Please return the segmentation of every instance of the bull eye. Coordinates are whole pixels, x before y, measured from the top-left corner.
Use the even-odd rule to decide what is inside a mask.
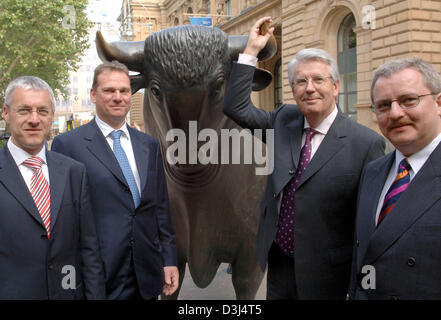
[[[225,79],[223,77],[219,77],[214,83],[212,89],[212,96],[218,98],[216,97],[220,97],[224,90]]]
[[[157,84],[153,84],[150,89],[153,95],[157,98],[159,98],[161,94],[161,92],[159,86]]]

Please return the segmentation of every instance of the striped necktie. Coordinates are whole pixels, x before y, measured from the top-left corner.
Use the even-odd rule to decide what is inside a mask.
[[[377,222],[377,227],[380,223],[390,211],[398,200],[403,192],[405,191],[410,182],[410,176],[409,171],[411,167],[406,157],[400,162],[397,175],[394,181],[386,194]]]
[[[43,160],[38,157],[32,156],[25,161],[21,164],[33,170],[33,175],[31,179],[30,192],[42,219],[44,225],[47,231],[48,239],[50,235],[50,192],[49,185],[43,174],[42,169]]]
[[[127,156],[122,147],[120,142],[120,138],[123,132],[122,130],[117,130],[110,133],[113,139],[113,151],[122,171],[131,192],[135,207],[136,208],[140,203],[140,194],[137,186],[136,181],[129,163]]]

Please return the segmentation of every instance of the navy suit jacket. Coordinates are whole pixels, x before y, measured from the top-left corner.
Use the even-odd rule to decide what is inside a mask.
[[[148,135],[130,127],[128,127],[141,184],[141,204],[135,209],[131,192],[118,163],[109,145],[94,119],[87,124],[67,133],[57,136],[52,143],[52,150],[57,151],[85,164],[91,188],[91,196],[93,212],[95,217],[101,251],[105,266],[107,295],[109,299],[117,299],[123,289],[129,270],[132,253],[136,277],[140,292],[145,299],[156,297],[162,291],[163,283],[163,267],[177,265],[177,258],[175,238],[170,215],[168,196],[159,144],[157,140]]]
[[[366,168],[361,179],[357,209],[356,230],[356,241],[354,247],[350,293],[350,299],[441,299],[441,273],[439,269],[441,265],[441,144],[439,144],[413,179],[396,204],[377,228],[375,218],[377,207],[382,190],[390,170],[395,160],[395,151],[369,164]],[[372,279],[373,274],[367,267],[362,274],[362,266],[373,266],[375,271],[375,290],[362,285],[363,276],[368,276],[365,281]],[[372,281],[366,284],[372,285]]]
[[[103,266],[99,251],[99,246],[90,201],[86,174],[84,165],[57,153],[48,151],[46,155],[50,182],[51,210],[50,239],[47,238],[47,233],[34,201],[18,168],[6,145],[0,152],[0,299],[89,299],[105,299],[105,283]]]
[[[294,256],[297,291],[299,299],[344,299],[349,285],[358,183],[364,166],[369,162],[384,154],[385,140],[371,130],[349,119],[339,111],[337,116],[301,178],[295,193],[294,214]],[[253,67],[234,62],[223,107],[224,113],[244,128],[257,129],[274,129],[274,171],[268,179],[265,193],[262,200],[260,222],[257,237],[257,254],[262,270],[266,266],[269,250],[275,239],[278,228],[279,212],[277,205],[283,190],[295,173],[301,152],[301,143],[304,125],[304,117],[296,105],[283,105],[271,112],[256,108],[250,100],[251,84],[254,72]]]

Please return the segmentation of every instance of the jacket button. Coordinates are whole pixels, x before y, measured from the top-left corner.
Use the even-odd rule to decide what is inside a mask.
[[[290,175],[293,175],[295,173],[293,169],[290,169],[289,172]]]
[[[273,195],[274,198],[277,198],[277,194],[275,192]]]
[[[358,239],[356,242],[356,246],[359,247],[360,243],[360,241]]]
[[[133,245],[135,241],[133,238],[131,239],[130,240],[130,245]]]
[[[414,257],[409,257],[407,261],[407,265],[411,267],[413,267],[415,265],[416,261]]]
[[[49,264],[48,267],[49,270],[52,270],[53,268],[53,264]]]
[[[391,296],[390,299],[393,300],[398,300],[400,299],[396,296]]]

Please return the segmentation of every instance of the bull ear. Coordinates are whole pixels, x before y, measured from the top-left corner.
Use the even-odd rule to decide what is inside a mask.
[[[272,74],[268,71],[263,69],[257,68],[256,68],[254,72],[253,80],[252,85],[252,90],[255,91],[259,91],[264,89],[271,83],[272,79]]]
[[[100,31],[97,31],[96,36],[96,43],[97,51],[99,56],[102,61],[111,61],[115,60],[127,66],[128,69],[132,71],[142,72],[143,67],[144,55],[144,49],[145,41],[129,41],[125,42],[121,41],[109,43],[106,42]]]
[[[131,75],[129,76],[131,85],[131,88],[132,94],[136,93],[137,91],[146,87],[146,84],[144,75],[140,74],[136,75]]]
[[[237,61],[239,54],[245,50],[248,38],[248,36],[228,36],[228,47],[231,61]],[[266,45],[259,53],[257,57],[259,61],[267,60],[271,58],[276,54],[277,50],[277,43],[275,37],[271,36]]]

